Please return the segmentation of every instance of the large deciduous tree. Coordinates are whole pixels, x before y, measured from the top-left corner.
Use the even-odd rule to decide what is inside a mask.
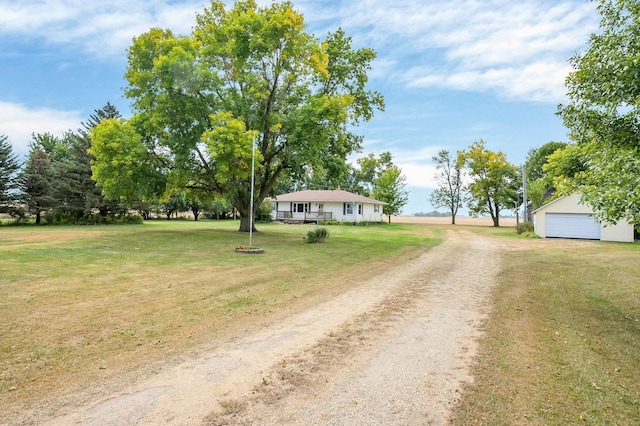
[[[402,173],[400,168],[397,165],[391,164],[380,172],[373,182],[373,198],[386,203],[383,207],[383,212],[388,218],[388,222],[391,223],[391,216],[400,214],[403,207],[408,203],[408,192],[406,189],[406,178]]]
[[[455,219],[459,208],[462,207],[462,191],[463,187],[462,178],[462,169],[463,165],[456,159],[452,158],[448,150],[442,150],[435,156],[431,159],[436,165],[437,172],[435,176],[438,187],[432,193],[429,198],[430,202],[434,208],[445,207],[450,210],[451,218],[451,224],[455,224]]]
[[[637,79],[640,74],[640,7],[636,0],[601,0],[598,9],[601,15],[600,30],[589,38],[587,50],[574,56],[571,60],[574,69],[566,80],[569,102],[559,107],[559,113],[583,157],[585,169],[580,175],[579,185],[575,185],[582,195],[582,200],[593,207],[598,218],[615,223],[624,218],[640,228],[640,108],[640,86]]]
[[[155,158],[156,172],[165,175],[168,189],[197,189],[224,195],[241,214],[240,231],[249,231],[253,225],[250,221],[251,155],[256,154],[254,211],[282,176],[298,177],[305,174],[309,167],[335,167],[335,162],[344,163],[347,155],[361,148],[361,137],[351,132],[352,126],[371,118],[375,109],[383,109],[382,95],[366,90],[367,72],[376,54],[370,49],[352,49],[350,38],[340,29],[321,41],[306,32],[303,17],[288,1],[259,8],[254,0],[242,0],[226,11],[222,1],[215,1],[196,18],[196,24],[191,36],[177,36],[168,30],[154,29],[136,38],[129,50],[126,96],[131,98],[135,115],[128,122],[108,123],[103,126],[128,128],[127,134],[122,132],[117,136],[130,138],[128,158],[134,160],[131,154]],[[131,189],[132,184],[124,184],[125,176],[117,177],[99,171],[109,169],[113,172],[126,173],[125,169],[115,170],[122,156],[115,151],[103,152],[94,145],[92,152],[96,157],[94,168],[95,177],[105,190],[117,192],[112,183]],[[98,139],[102,124],[96,129],[94,141]]]
[[[458,151],[458,161],[465,166],[472,181],[468,186],[468,194],[467,203],[471,214],[489,214],[495,227],[499,227],[500,212],[504,209],[515,206],[519,199],[518,191],[520,186],[520,180],[518,174],[518,167],[508,162],[505,154],[501,152],[493,152],[487,149],[484,140],[474,142],[467,150]]]
[[[408,201],[408,192],[406,189],[406,178],[399,167],[393,163],[393,156],[389,151],[381,153],[378,158],[372,153],[357,160],[358,168],[352,167],[351,173],[350,190],[365,196],[374,198],[378,200],[386,203],[383,207],[383,214],[388,215],[388,221],[391,222],[391,216],[399,214]]]
[[[556,151],[564,149],[568,143],[560,142],[549,142],[539,147],[531,149],[526,156],[525,162],[527,189],[527,199],[531,202],[533,209],[537,209],[557,195],[557,189],[553,180],[553,175],[548,173],[545,168],[548,168],[549,159]]]
[[[142,138],[131,123],[121,119],[111,118],[103,120],[91,131],[91,147],[88,152],[93,156],[92,167],[93,178],[101,185],[102,191],[107,198],[123,200],[130,206],[159,199],[164,191],[166,184],[166,175],[163,169],[163,159],[159,156],[148,155],[146,147],[140,142]]]

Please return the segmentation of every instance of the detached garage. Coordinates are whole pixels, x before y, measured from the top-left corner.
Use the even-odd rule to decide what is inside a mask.
[[[581,203],[579,194],[575,193],[571,195],[559,198],[533,212],[535,234],[544,238],[563,238],[586,239],[623,242],[634,242],[634,231],[633,226],[626,222],[620,222],[616,225],[599,223],[593,215],[593,211],[590,206]]]

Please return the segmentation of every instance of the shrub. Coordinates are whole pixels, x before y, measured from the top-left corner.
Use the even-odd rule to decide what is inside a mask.
[[[263,222],[270,222],[272,221],[271,210],[272,212],[271,202],[265,201],[260,206],[257,210],[256,213],[256,221]]]
[[[526,238],[541,238],[538,235],[533,232],[524,232],[520,235]]]
[[[531,222],[523,222],[516,225],[516,231],[518,235],[520,235],[524,233],[534,233],[534,224]]]
[[[329,231],[325,228],[315,228],[317,229],[308,231],[306,241],[308,243],[321,243],[328,239],[329,235]]]
[[[52,212],[44,215],[43,219],[43,223],[49,225],[99,225],[122,224],[140,224],[144,222],[142,216],[130,214],[118,215],[111,215],[103,216],[96,214],[88,214],[80,216],[74,215],[68,212]]]

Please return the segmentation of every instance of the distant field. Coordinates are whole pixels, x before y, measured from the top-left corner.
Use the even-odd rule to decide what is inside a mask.
[[[392,216],[392,223],[404,223],[427,224],[432,224],[451,225],[451,217],[435,217],[413,216],[405,215],[403,216]],[[456,216],[456,224],[462,225],[479,226],[492,226],[493,224],[491,218],[487,217],[474,218],[465,216]],[[516,226],[516,218],[500,218],[500,227]]]

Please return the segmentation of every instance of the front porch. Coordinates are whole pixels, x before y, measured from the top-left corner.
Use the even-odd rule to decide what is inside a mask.
[[[333,220],[333,216],[332,212],[320,211],[301,212],[281,211],[277,211],[276,220],[281,221],[288,223],[314,223],[320,221],[328,221]]]

